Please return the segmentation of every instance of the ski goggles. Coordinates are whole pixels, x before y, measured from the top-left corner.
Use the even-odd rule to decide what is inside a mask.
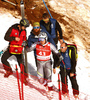
[[[37,26],[32,28],[36,29],[39,29],[41,27]]]
[[[63,48],[67,48],[65,47],[59,47],[63,49]]]
[[[46,39],[44,38],[40,38],[38,39],[39,43],[40,41],[44,41]]]

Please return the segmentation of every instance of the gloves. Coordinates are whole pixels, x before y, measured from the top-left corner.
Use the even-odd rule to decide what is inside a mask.
[[[58,53],[58,57],[60,62],[64,59],[62,55],[60,54],[62,53]]]
[[[25,46],[23,47],[27,46],[27,42],[25,41],[23,41],[22,46]]]
[[[64,59],[62,55],[59,57],[60,62]]]
[[[3,53],[3,49],[0,53],[0,57]]]

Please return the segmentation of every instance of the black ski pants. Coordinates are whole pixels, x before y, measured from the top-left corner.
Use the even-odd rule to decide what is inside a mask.
[[[23,64],[23,55],[21,54],[18,55],[9,53],[9,49],[7,49],[2,56],[1,61],[5,70],[8,71],[12,71],[11,67],[8,61],[6,60],[13,55],[17,58],[17,61],[20,67],[20,64]],[[24,65],[24,73],[28,73],[26,71],[26,67]]]
[[[78,96],[79,94],[79,87],[77,83],[76,76],[76,75],[75,73],[73,77],[70,77],[70,70],[67,70],[62,67],[60,67],[60,72],[62,85],[62,92],[63,94],[68,93],[68,83],[67,76],[68,76],[71,82],[72,87],[73,91],[73,95],[77,94]]]

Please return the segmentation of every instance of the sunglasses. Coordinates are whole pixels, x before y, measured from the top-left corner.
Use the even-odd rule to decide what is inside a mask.
[[[63,48],[67,48],[65,47],[59,47],[63,49]]]
[[[41,42],[39,41],[44,41],[46,39],[43,38],[39,38],[38,41]]]
[[[41,27],[37,26],[32,28],[36,29],[39,29]]]
[[[49,19],[43,19],[44,22],[49,21]]]

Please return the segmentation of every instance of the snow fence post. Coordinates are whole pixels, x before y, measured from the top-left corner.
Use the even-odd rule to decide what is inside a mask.
[[[25,14],[24,13],[24,4],[23,0],[21,0],[20,4],[21,12],[22,19],[23,19]]]
[[[60,74],[58,72],[58,82],[59,94],[59,100],[62,100],[61,95],[60,84]]]
[[[24,76],[24,65],[22,64],[20,64],[21,72],[21,88],[22,96],[22,100],[24,100],[24,97],[23,88]]]
[[[20,88],[19,77],[18,71],[17,64],[15,65],[16,67],[16,72],[18,85],[19,94],[20,100],[21,100],[21,93]]]

